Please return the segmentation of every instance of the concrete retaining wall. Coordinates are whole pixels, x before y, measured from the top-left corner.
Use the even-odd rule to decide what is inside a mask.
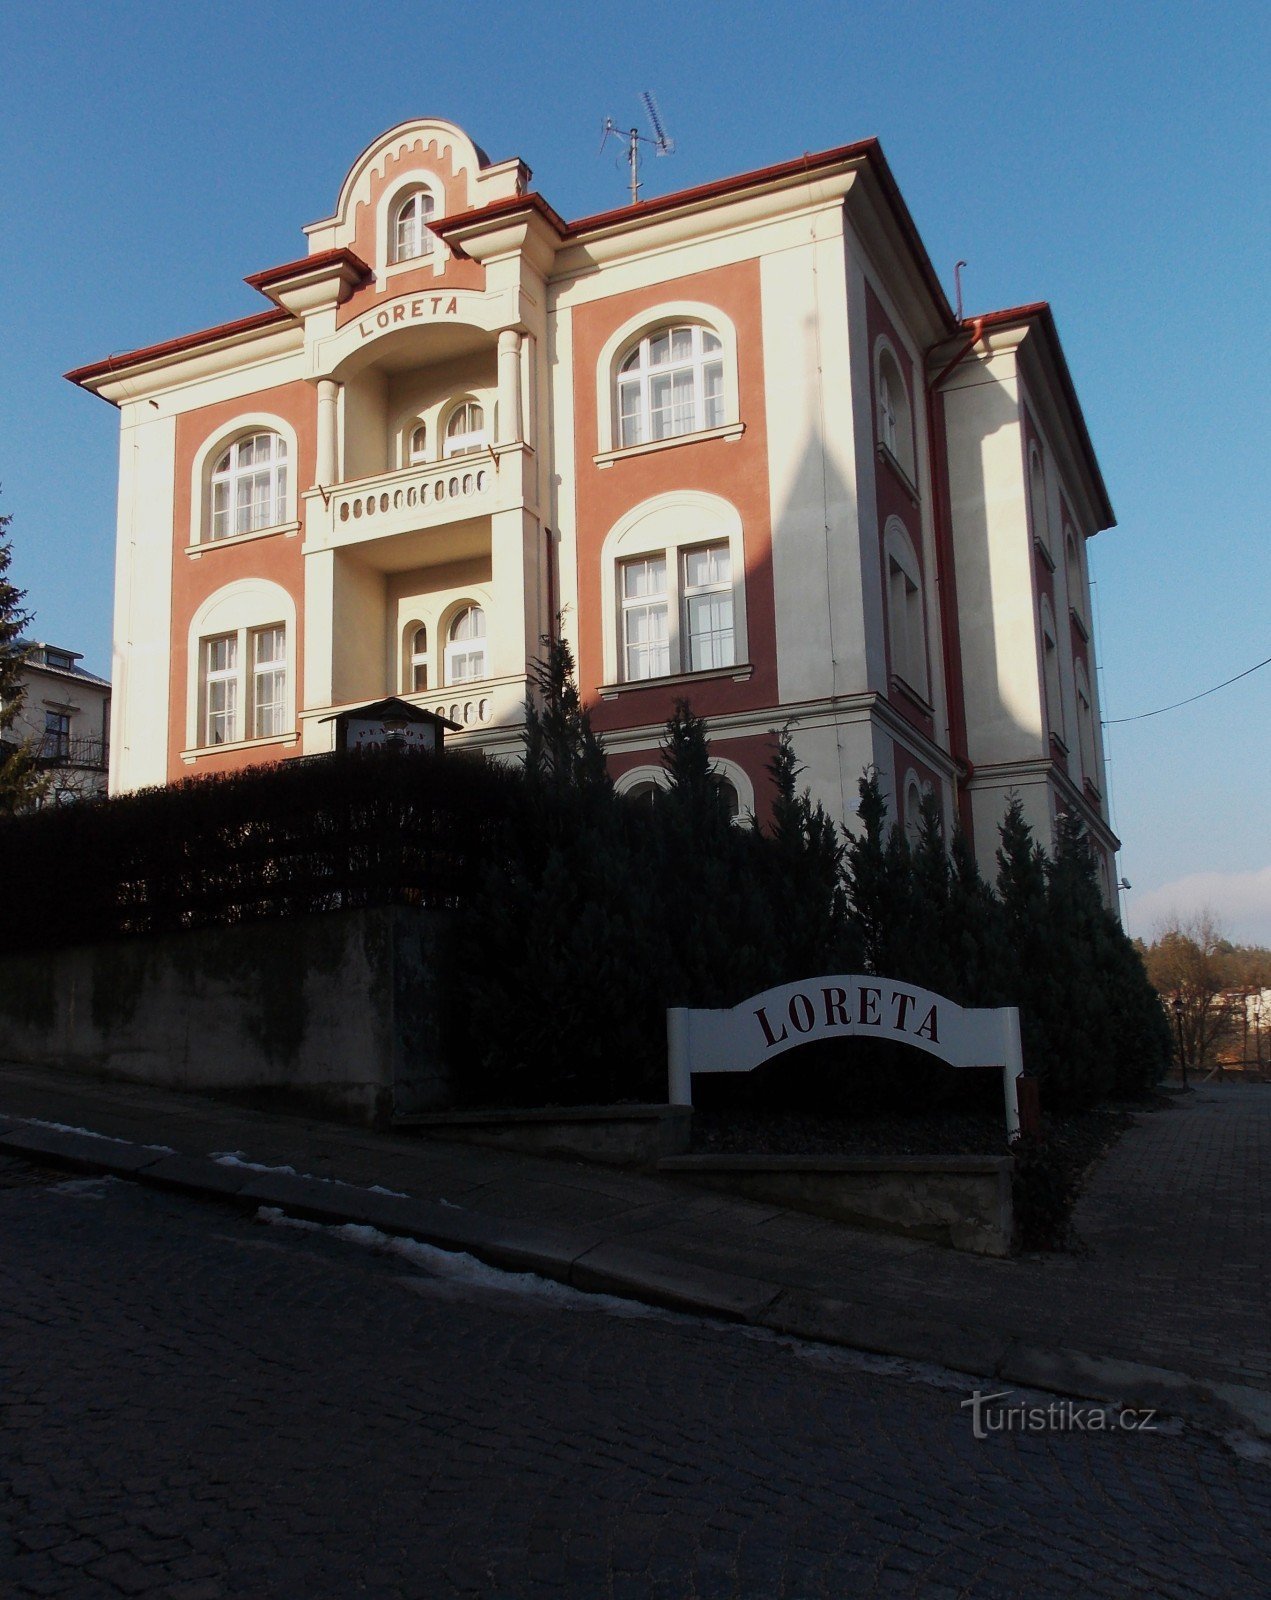
[[[302,1107],[370,1123],[388,1124],[395,1112],[421,1111],[444,1103],[446,1084],[435,1014],[437,915],[398,908],[384,908],[138,939],[0,958],[0,1060],[49,1066],[111,1079]]]
[[[761,1156],[684,1156],[664,1158],[658,1169],[701,1185],[860,1225],[946,1242],[957,1248],[1001,1257],[1010,1253],[1012,1241],[1011,1160],[1007,1157],[900,1158],[880,1161],[827,1157]]]
[[[614,1106],[453,1112],[398,1118],[402,1122],[438,1139],[623,1166],[646,1166],[689,1149],[692,1112],[690,1107],[665,1105]]]

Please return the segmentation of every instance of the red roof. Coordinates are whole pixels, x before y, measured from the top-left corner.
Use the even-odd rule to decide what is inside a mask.
[[[104,360],[67,372],[64,376],[71,382],[82,384],[93,378],[99,378],[145,361],[183,352],[221,339],[267,327],[272,324],[295,321],[291,314],[282,308],[276,307],[253,315],[150,346],[113,355]]]

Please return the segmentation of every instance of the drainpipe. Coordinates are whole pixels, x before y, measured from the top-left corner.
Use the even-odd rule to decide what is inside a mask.
[[[951,513],[947,491],[947,453],[941,385],[982,340],[984,317],[977,317],[971,325],[971,336],[936,377],[925,385],[927,430],[942,646],[947,701],[950,750],[958,770],[957,787],[958,812],[962,828],[970,838],[972,830],[969,783],[973,773],[968,751]]]

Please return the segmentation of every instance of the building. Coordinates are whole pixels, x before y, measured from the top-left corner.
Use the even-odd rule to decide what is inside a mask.
[[[861,770],[877,768],[906,827],[928,787],[965,821],[989,868],[1007,793],[1017,791],[1043,840],[1063,807],[1088,824],[1108,888],[1117,843],[1107,822],[1085,543],[1115,521],[1048,306],[1038,303],[960,321],[950,308],[877,142],[872,139],[568,223],[535,191],[522,161],[493,162],[456,126],[421,118],[388,131],[354,161],[330,216],[307,226],[308,254],[245,280],[272,304],[257,314],[84,367],[67,376],[120,408],[122,432],[111,785],[116,791],[330,748],[333,712],[395,693],[462,724],[451,743],[515,754],[530,661],[559,612],[620,789],[657,782],[661,728],[681,696],[708,720],[713,751],[744,812],[766,807],[772,728],[788,723],[810,787],[838,819],[851,819]]]
[[[47,780],[46,802],[83,798],[106,791],[109,751],[111,684],[78,666],[83,654],[45,643],[19,640],[16,648],[29,650],[21,675],[21,703],[5,742],[15,745],[30,744]]]

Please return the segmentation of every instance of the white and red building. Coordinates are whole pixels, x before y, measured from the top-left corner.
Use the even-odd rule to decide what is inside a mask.
[[[122,421],[111,770],[114,791],[329,749],[335,712],[394,693],[462,724],[451,743],[516,754],[530,662],[559,612],[620,789],[657,781],[660,732],[679,697],[707,720],[714,754],[743,811],[766,809],[772,728],[789,723],[811,789],[839,820],[852,817],[861,769],[876,766],[906,826],[927,786],[962,815],[989,870],[1007,792],[1018,791],[1042,840],[1062,807],[1086,821],[1109,885],[1117,843],[1107,822],[1085,543],[1115,521],[1048,307],[1039,303],[961,321],[952,313],[877,142],[862,142],[568,223],[535,191],[520,160],[492,163],[458,127],[424,118],[393,128],[356,159],[330,216],[307,227],[308,254],[246,280],[272,304],[253,316],[86,366],[68,376],[119,407]]]

